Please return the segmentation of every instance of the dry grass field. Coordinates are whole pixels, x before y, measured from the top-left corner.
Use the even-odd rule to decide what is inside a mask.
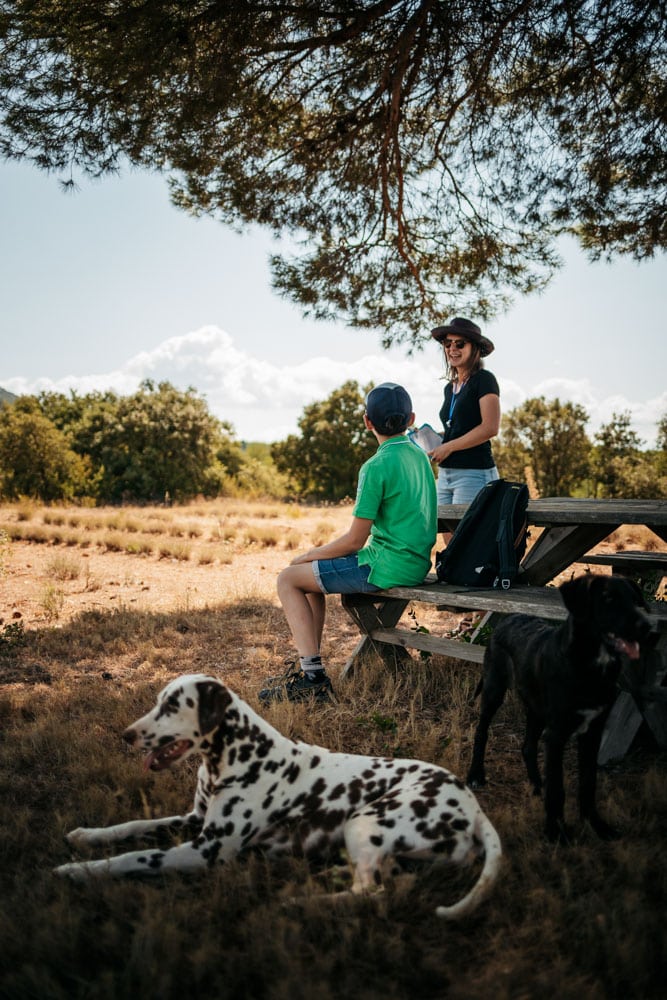
[[[542,839],[542,805],[529,795],[520,757],[521,715],[512,698],[495,719],[488,755],[489,786],[478,796],[504,842],[503,873],[491,898],[471,917],[455,925],[437,920],[435,906],[458,899],[478,874],[429,865],[398,878],[378,897],[333,903],[321,896],[339,883],[330,868],[310,869],[300,860],[239,859],[204,877],[74,885],[56,880],[51,868],[71,858],[62,834],[78,825],[104,825],[142,816],[183,813],[191,806],[195,763],[152,775],[119,737],[126,725],[147,710],[159,688],[180,672],[213,672],[254,706],[264,677],[278,671],[293,648],[275,592],[275,575],[296,551],[336,535],[349,523],[350,507],[309,508],[234,500],[175,508],[74,509],[22,505],[0,508],[0,999],[5,1000],[123,1000],[129,998],[270,1000],[436,998],[531,1000],[539,997],[648,1000],[665,996],[667,977],[666,901],[667,761],[643,732],[629,756],[600,773],[600,810],[624,831],[621,841],[605,845],[576,823],[575,758],[567,754],[567,809],[578,835],[570,848],[554,847]],[[338,695],[337,704],[313,708],[288,704],[260,711],[286,734],[338,750],[424,758],[465,775],[477,711],[472,699],[478,669],[441,658],[414,658],[396,674],[370,659],[350,681],[338,676],[358,637],[333,597],[324,652]],[[413,627],[454,628],[458,619],[417,610]],[[610,540],[611,547],[647,545],[637,534]]]

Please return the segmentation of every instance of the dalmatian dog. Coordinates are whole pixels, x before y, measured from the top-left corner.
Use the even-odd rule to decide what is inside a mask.
[[[128,744],[146,751],[145,768],[160,771],[196,753],[202,757],[193,809],[188,815],[130,822],[103,828],[77,828],[66,836],[72,848],[108,846],[162,831],[183,832],[191,838],[166,850],[149,848],[100,859],[61,864],[54,872],[74,880],[207,870],[249,850],[320,857],[344,846],[353,871],[352,893],[361,894],[381,887],[383,877],[398,858],[441,859],[460,865],[470,864],[478,855],[485,858],[480,876],[468,894],[452,905],[436,907],[437,916],[454,920],[469,914],[489,893],[498,875],[502,854],[499,836],[472,793],[460,779],[441,767],[415,760],[380,758],[333,752],[284,737],[217,678],[200,674],[179,676],[161,691],[155,707],[123,733]]]

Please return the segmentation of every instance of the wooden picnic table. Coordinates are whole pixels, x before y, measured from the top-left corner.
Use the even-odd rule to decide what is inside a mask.
[[[667,542],[667,500],[599,500],[572,498],[546,498],[528,501],[529,528],[543,529],[522,560],[522,584],[508,590],[471,588],[439,584],[433,576],[415,587],[395,587],[369,595],[343,595],[342,604],[363,635],[344,668],[344,674],[352,671],[368,649],[373,649],[389,663],[406,656],[405,648],[414,648],[481,664],[485,648],[470,642],[399,627],[400,619],[410,602],[422,602],[448,610],[483,612],[481,626],[492,624],[499,616],[518,611],[559,622],[568,616],[556,587],[547,585],[564,571],[586,561],[587,552],[623,525],[643,525]],[[639,664],[625,671],[626,684],[613,708],[600,749],[600,762],[625,755],[642,721],[646,721],[660,746],[667,747],[667,689],[664,685],[667,668],[667,603],[649,599],[649,608],[657,638],[654,648],[644,653]],[[454,531],[468,505],[446,505],[438,508],[439,530]],[[645,572],[650,569],[660,574],[665,565],[665,553],[646,551],[632,553]],[[610,553],[605,560],[614,570],[630,572],[630,567]],[[606,557],[590,557],[595,564]]]
[[[654,532],[662,541],[667,541],[667,500],[630,500],[616,499],[602,500],[571,498],[545,498],[528,502],[528,525],[544,529],[535,543],[528,551],[522,563],[526,582],[535,585],[544,585],[577,562],[592,548],[621,526],[644,525]],[[438,515],[440,529],[454,530],[467,509],[466,505],[439,506]]]

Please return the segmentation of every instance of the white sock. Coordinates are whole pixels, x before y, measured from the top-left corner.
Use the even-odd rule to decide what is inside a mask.
[[[300,665],[304,673],[311,678],[324,671],[324,667],[321,660],[321,655],[315,655],[300,657]]]

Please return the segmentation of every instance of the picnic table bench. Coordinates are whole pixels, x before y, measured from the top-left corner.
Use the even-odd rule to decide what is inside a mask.
[[[361,638],[344,667],[344,675],[353,670],[370,648],[390,664],[406,658],[408,647],[481,665],[485,647],[474,643],[476,633],[506,614],[520,612],[555,621],[565,620],[567,613],[556,587],[546,585],[556,576],[580,563],[611,565],[613,572],[662,572],[667,564],[667,552],[633,552],[630,559],[617,558],[624,553],[587,554],[589,549],[606,538],[621,525],[644,524],[667,542],[667,501],[586,500],[566,498],[550,498],[528,502],[528,525],[544,529],[521,562],[522,583],[507,590],[470,588],[438,583],[434,576],[417,586],[391,588],[371,594],[342,595],[342,605],[360,630]],[[626,753],[642,721],[646,721],[660,746],[667,747],[667,687],[663,686],[667,669],[667,602],[649,600],[649,609],[657,637],[656,647],[643,655],[639,666],[625,673],[625,687],[613,707],[600,750],[600,764]],[[471,641],[431,634],[419,628],[401,628],[399,622],[409,605],[415,601],[451,611],[482,612],[483,617]],[[453,531],[466,510],[466,505],[447,505],[438,509],[439,529]]]

